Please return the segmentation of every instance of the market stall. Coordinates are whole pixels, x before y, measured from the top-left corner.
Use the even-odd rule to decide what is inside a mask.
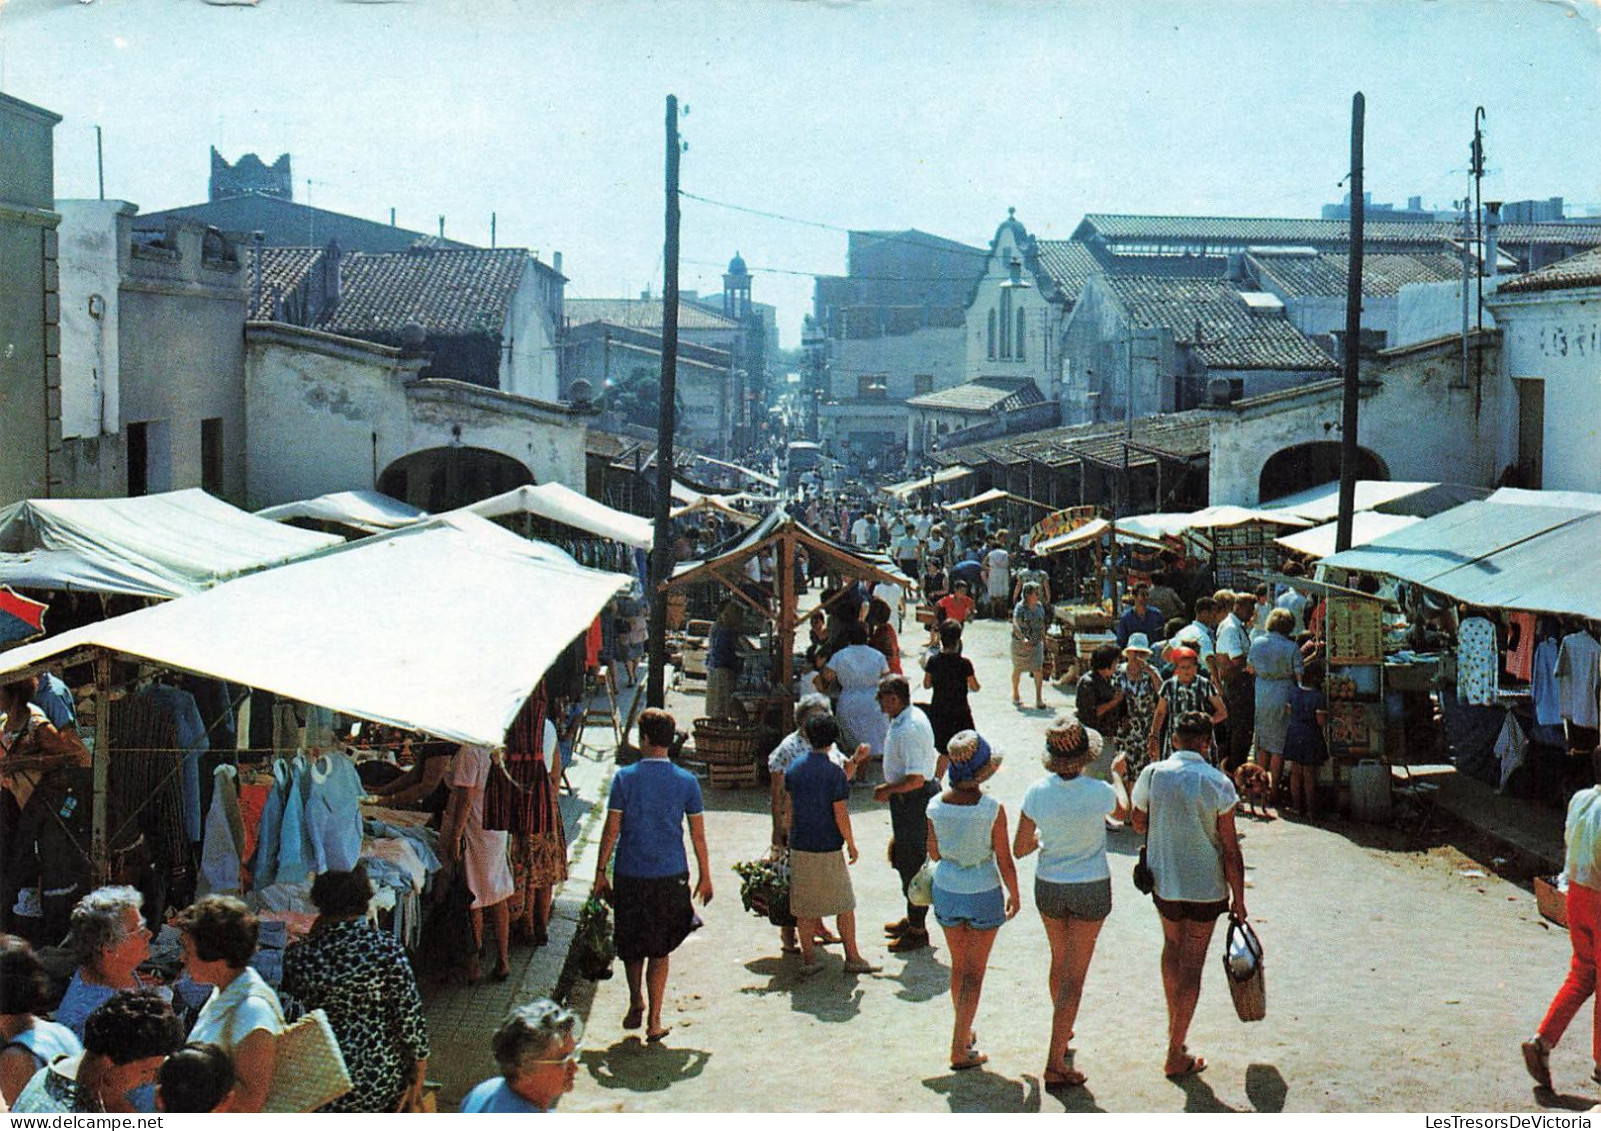
[[[426,517],[426,513],[418,508],[375,491],[354,490],[330,493],[310,499],[269,507],[255,512],[257,517],[343,535],[361,536],[396,529]]]

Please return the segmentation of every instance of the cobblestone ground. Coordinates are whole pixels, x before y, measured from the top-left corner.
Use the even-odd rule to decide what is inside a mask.
[[[1222,929],[1215,938],[1189,1043],[1211,1063],[1204,1075],[1175,1084],[1161,1074],[1166,1022],[1158,965],[1161,933],[1154,910],[1128,879],[1137,842],[1129,832],[1111,836],[1115,903],[1091,967],[1074,1045],[1089,1086],[1052,1093],[1039,1085],[1048,1026],[1047,942],[1031,901],[1033,862],[1020,865],[1025,910],[999,933],[976,1026],[989,1062],[983,1069],[952,1074],[947,1063],[951,1018],[945,945],[905,957],[886,954],[879,927],[900,914],[898,885],[885,860],[888,813],[859,790],[851,803],[862,859],[853,871],[866,954],[885,969],[872,977],[844,975],[836,947],[815,979],[798,979],[798,958],[781,955],[777,930],[741,910],[732,863],[764,852],[770,835],[764,795],[707,790],[708,828],[717,894],[700,929],[674,955],[665,1020],[674,1028],[664,1043],[650,1046],[620,1024],[628,1003],[620,964],[609,982],[579,984],[571,999],[589,1018],[582,1069],[563,1110],[692,1111],[1392,1111],[1537,1110],[1517,1047],[1535,1025],[1568,964],[1567,936],[1540,919],[1531,894],[1490,874],[1446,845],[1415,851],[1393,835],[1342,822],[1322,826],[1242,819],[1252,915],[1267,952],[1268,1019],[1248,1026],[1236,1020],[1220,967]],[[981,621],[967,640],[985,690],[974,698],[979,725],[1011,755],[991,786],[1014,824],[1022,792],[1040,773],[1036,756],[1048,712],[1018,711],[1010,705],[1005,625]],[[1544,1105],[1582,1109],[1593,1103],[1586,1010],[1552,1060],[1559,1092]],[[479,992],[460,1004],[454,1025],[482,1044],[496,1012]],[[593,841],[574,869],[575,882],[593,874]],[[699,700],[670,702],[684,720],[694,716]],[[464,1077],[487,1075],[487,1057],[480,1052]],[[1048,703],[1066,707],[1069,696],[1047,688]]]

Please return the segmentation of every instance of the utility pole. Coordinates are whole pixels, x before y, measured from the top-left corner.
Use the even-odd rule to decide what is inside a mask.
[[[1351,202],[1345,344],[1340,486],[1336,536],[1336,553],[1351,547],[1358,448],[1359,365],[1362,294],[1362,273],[1365,207],[1363,191],[1363,140],[1365,100],[1361,91],[1353,95],[1351,135]]]
[[[1475,109],[1474,132],[1470,155],[1471,159],[1470,170],[1474,179],[1474,225],[1478,263],[1477,279],[1478,329],[1483,331],[1483,295],[1484,257],[1485,251],[1483,233],[1482,184],[1484,170],[1484,148],[1480,124],[1485,116],[1485,109],[1480,106]]]
[[[678,349],[678,288],[680,219],[679,174],[681,147],[678,131],[678,102],[675,95],[666,96],[665,215],[664,276],[656,487],[653,548],[650,558],[650,627],[647,696],[648,706],[662,707],[665,700],[667,597],[665,590],[672,566],[670,509],[674,464],[676,381],[676,357]]]

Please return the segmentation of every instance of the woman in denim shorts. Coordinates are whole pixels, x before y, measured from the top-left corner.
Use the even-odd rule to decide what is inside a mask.
[[[1083,1086],[1087,1077],[1069,1065],[1069,1046],[1087,972],[1101,927],[1111,908],[1111,883],[1106,851],[1106,817],[1123,818],[1127,810],[1112,786],[1082,772],[1099,756],[1101,736],[1064,712],[1049,725],[1042,762],[1049,773],[1026,791],[1013,850],[1018,859],[1040,850],[1034,895],[1051,947],[1049,986],[1054,1009],[1043,1082],[1046,1087]]]
[[[973,1027],[988,959],[998,928],[1018,912],[1020,901],[1015,865],[1011,857],[1005,811],[998,801],[982,792],[982,785],[1000,765],[989,744],[970,729],[953,736],[947,746],[949,788],[929,802],[927,810],[927,856],[936,863],[933,884],[933,912],[945,935],[951,955],[951,989],[955,1010],[950,1062],[953,1071],[978,1067],[989,1059],[977,1049]]]

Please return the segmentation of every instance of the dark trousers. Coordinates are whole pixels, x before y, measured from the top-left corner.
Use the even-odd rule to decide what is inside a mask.
[[[1255,699],[1254,676],[1242,670],[1234,674],[1225,688],[1223,696],[1228,715],[1224,728],[1222,767],[1230,774],[1249,758],[1254,732],[1254,705]]]
[[[903,895],[926,861],[927,833],[926,812],[929,799],[937,792],[937,786],[926,782],[921,789],[892,795],[889,800],[892,826],[891,862],[900,877]],[[915,929],[924,931],[928,908],[908,903],[906,916],[908,923]]]

